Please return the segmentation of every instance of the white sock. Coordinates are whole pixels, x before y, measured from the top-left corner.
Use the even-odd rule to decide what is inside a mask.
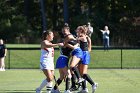
[[[45,78],[45,81],[44,79],[38,88],[40,90],[42,90],[47,84],[47,80]]]
[[[51,91],[53,86],[53,82],[51,81],[47,83],[47,91]]]
[[[1,60],[3,60],[1,64],[1,69],[5,69],[5,66],[4,59]]]

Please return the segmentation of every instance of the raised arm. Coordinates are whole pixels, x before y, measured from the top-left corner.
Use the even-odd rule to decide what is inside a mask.
[[[103,33],[105,31],[103,30],[99,30]]]

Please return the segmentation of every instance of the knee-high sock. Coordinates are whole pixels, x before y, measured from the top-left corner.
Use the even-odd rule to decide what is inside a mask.
[[[74,73],[78,79],[82,77],[81,76],[77,67],[72,67],[71,69]]]
[[[72,87],[76,86],[76,78],[75,74],[72,74],[71,83],[72,83]]]
[[[55,84],[54,88],[56,91],[57,88],[61,83],[63,81],[59,79],[57,81],[58,86],[56,84]]]
[[[91,85],[94,85],[94,81],[92,80],[88,74],[84,74],[83,77],[84,79],[88,81]]]
[[[46,86],[47,90],[47,91],[51,91],[52,90],[53,82],[51,81],[47,83],[47,88]]]
[[[47,84],[47,80],[45,79],[44,79],[38,88],[39,88],[39,90],[43,89]]]
[[[82,83],[82,88],[85,89],[86,87],[86,81],[85,79]]]
[[[65,90],[68,90],[70,87],[70,78],[67,77],[66,80],[66,86]]]

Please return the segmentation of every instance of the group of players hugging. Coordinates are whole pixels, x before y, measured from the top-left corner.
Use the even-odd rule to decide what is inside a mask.
[[[41,44],[41,52],[40,63],[40,67],[46,77],[42,82],[38,88],[36,88],[36,93],[41,93],[41,91],[46,85],[47,89],[47,93],[61,93],[58,86],[62,83],[63,79],[65,82],[65,88],[64,93],[73,93],[73,91],[78,90],[78,93],[94,93],[96,89],[98,84],[94,82],[88,74],[88,65],[90,62],[91,41],[90,37],[87,34],[88,29],[86,25],[80,26],[77,27],[76,31],[77,35],[76,37],[70,33],[70,28],[68,24],[66,22],[62,28],[62,31],[63,37],[61,37],[61,43],[54,44],[50,42],[53,40],[54,36],[53,32],[48,30],[43,33],[43,38]],[[56,80],[54,73],[54,48],[55,46],[59,46],[60,48],[60,55],[57,60],[56,64],[56,68],[60,70],[59,71],[60,77]],[[87,86],[87,82],[89,82],[90,83],[92,88],[92,92],[89,92]],[[53,87],[53,80],[55,80],[55,84]]]

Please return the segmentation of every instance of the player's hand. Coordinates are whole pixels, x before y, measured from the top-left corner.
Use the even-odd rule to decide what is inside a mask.
[[[58,46],[62,46],[61,47],[65,45],[62,43],[58,43]]]

